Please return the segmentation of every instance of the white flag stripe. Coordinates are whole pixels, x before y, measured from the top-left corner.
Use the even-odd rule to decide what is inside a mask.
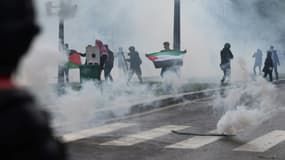
[[[120,138],[116,140],[111,141],[101,144],[102,145],[120,146],[129,146],[144,142],[161,136],[166,135],[171,133],[171,130],[180,130],[185,129],[191,127],[189,126],[182,126],[170,125],[166,125],[168,126],[163,126],[159,128],[157,128],[139,133],[137,134],[130,135],[126,137]]]
[[[114,124],[109,124],[101,126],[91,129],[84,130],[79,132],[67,134],[63,135],[63,139],[65,142],[69,142],[78,140],[80,139],[87,138],[98,135],[107,133],[124,128],[126,128],[134,125],[136,124],[128,123],[112,123]]]
[[[264,152],[268,150],[278,144],[285,140],[285,131],[281,130],[277,130],[269,133],[250,142],[235,149],[233,150],[235,151],[239,151],[256,152]]]
[[[182,60],[184,55],[175,56],[169,55],[161,55],[156,57],[159,58],[154,61],[158,61],[173,60]]]
[[[166,146],[166,148],[183,149],[197,149],[206,145],[214,142],[217,141],[223,137],[204,136],[195,136],[193,137],[188,139],[177,143],[172,145]],[[213,131],[209,132],[211,133],[215,133],[217,131],[215,130]]]

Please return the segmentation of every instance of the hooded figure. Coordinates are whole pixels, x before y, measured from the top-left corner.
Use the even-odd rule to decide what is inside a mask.
[[[269,51],[272,53],[273,68],[273,72],[274,70],[276,80],[280,79],[279,78],[278,70],[278,66],[280,66],[280,63],[279,58],[277,52],[278,51],[274,49],[274,46],[271,46]]]
[[[105,45],[105,49],[106,48],[108,52],[108,56],[107,59],[105,63],[104,72],[105,80],[109,80],[108,79],[112,81],[113,81],[113,76],[112,78],[111,72],[113,68],[114,64],[114,53],[109,49],[108,45]]]
[[[95,47],[98,47],[100,52],[100,74],[99,74],[101,78],[101,73],[104,68],[104,66],[108,56],[108,52],[106,48],[101,40],[96,40],[95,43]]]
[[[62,160],[66,159],[64,145],[59,140],[55,138],[52,130],[50,126],[50,117],[48,113],[40,108],[32,95],[28,92],[15,86],[11,79],[12,74],[16,71],[20,60],[29,48],[32,41],[35,36],[39,31],[39,27],[35,22],[35,15],[33,7],[33,2],[30,0],[0,0],[0,30],[1,44],[0,48],[3,53],[8,53],[6,58],[0,58],[0,130],[1,144],[0,148],[1,152],[1,156],[5,159],[14,160],[24,159],[31,160]]]
[[[222,85],[225,81],[225,80],[230,81],[231,75],[231,63],[230,63],[231,61],[234,57],[230,49],[231,47],[230,43],[226,43],[220,54],[221,54],[221,62],[220,67],[223,72],[223,77],[221,81]]]
[[[267,54],[267,55],[264,66],[263,70],[264,74],[264,78],[268,77],[266,76],[269,75],[269,77],[270,81],[274,80],[272,78],[272,73],[274,65],[272,58],[272,52],[268,51]]]

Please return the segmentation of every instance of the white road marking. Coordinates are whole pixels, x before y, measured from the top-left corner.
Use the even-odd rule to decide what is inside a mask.
[[[152,139],[166,135],[171,133],[171,130],[180,130],[185,129],[191,127],[189,126],[181,126],[171,125],[167,125],[161,127],[146,131],[136,134],[130,135],[126,137],[120,138],[116,140],[111,141],[101,144],[101,145],[120,146],[129,146],[144,142]]]
[[[70,142],[78,140],[85,138],[87,138],[98,135],[107,133],[120,129],[129,127],[135,125],[131,123],[111,123],[113,124],[109,124],[101,126],[91,129],[84,130],[74,133],[66,134],[62,136],[64,142]]]
[[[285,140],[285,131],[281,130],[277,130],[269,133],[250,142],[235,149],[233,150],[235,151],[239,151],[256,152],[264,152],[268,150],[278,144]]]
[[[223,137],[206,136],[195,136],[193,137],[188,139],[177,143],[172,145],[166,146],[166,148],[183,149],[197,149],[206,145],[212,143],[221,139]],[[210,133],[214,133],[217,131],[213,130],[215,131],[211,131]]]

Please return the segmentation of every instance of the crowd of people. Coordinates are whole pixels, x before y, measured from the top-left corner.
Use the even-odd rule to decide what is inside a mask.
[[[269,50],[267,51],[267,55],[263,65],[263,58],[263,54],[261,49],[257,49],[257,51],[252,56],[255,60],[253,69],[253,73],[257,76],[256,68],[260,69],[259,70],[259,75],[261,75],[263,71],[264,73],[263,77],[266,78],[269,76],[269,81],[273,82],[273,76],[272,74],[274,70],[275,76],[275,80],[279,80],[278,66],[280,66],[280,62],[277,51],[274,47],[275,46],[270,46]],[[220,67],[223,72],[223,76],[221,82],[221,84],[226,84],[230,82],[231,76],[231,61],[234,57],[231,51],[231,47],[230,43],[226,43],[220,53],[221,56],[221,60]],[[262,70],[262,64],[263,68]]]
[[[126,58],[125,53],[121,47],[117,50],[119,51],[114,54],[107,44],[103,44],[102,40],[96,40],[94,46],[90,45],[87,46],[85,53],[80,53],[75,50],[69,48],[68,44],[65,44],[65,49],[68,55],[75,53],[80,54],[81,56],[86,58],[85,63],[89,65],[98,64],[100,68],[100,78],[103,71],[104,73],[105,80],[114,81],[113,77],[111,74],[114,64],[115,58],[117,61],[118,72],[127,77],[129,83],[135,73],[140,83],[144,82],[143,81],[142,76],[142,72],[141,67],[142,61],[138,52],[134,46],[130,46],[127,54],[128,58]],[[255,60],[253,72],[256,76],[257,73],[256,68],[258,68],[258,74],[262,74],[263,71],[265,79],[269,75],[269,80],[273,81],[272,73],[274,72],[276,81],[279,79],[278,66],[280,66],[279,56],[278,58],[277,50],[275,50],[274,46],[270,46],[269,50],[267,52],[267,56],[263,64],[263,54],[261,49],[257,49],[253,56],[252,56]],[[231,44],[226,42],[223,48],[220,53],[221,59],[220,67],[223,72],[223,76],[221,80],[221,84],[226,84],[230,82],[231,78],[231,61],[233,60],[234,56],[231,50]],[[171,72],[175,73],[179,76],[180,69],[183,64],[174,64],[176,65],[162,66],[160,76],[163,78],[166,72]],[[172,49],[170,49],[170,42],[163,42],[163,49],[159,52],[175,51]],[[68,80],[68,69],[65,69],[66,77],[67,82]],[[182,52],[186,52],[186,50]]]
[[[85,65],[98,65],[100,69],[99,74],[99,81],[101,78],[101,73],[104,72],[104,76],[105,80],[113,81],[114,80],[112,75],[111,74],[112,70],[114,67],[114,63],[115,59],[117,59],[119,72],[128,77],[128,81],[132,81],[131,80],[134,74],[136,74],[139,81],[141,84],[143,81],[142,76],[142,72],[141,67],[142,61],[139,54],[136,50],[134,46],[129,46],[128,58],[126,58],[125,54],[122,48],[120,47],[118,52],[116,54],[111,50],[107,44],[102,44],[104,43],[100,40],[96,40],[94,46],[90,45],[89,44],[86,48],[85,53],[81,53],[73,49],[69,49],[69,45],[65,43],[65,51],[68,57],[69,56],[73,54],[78,54],[83,57],[85,57]],[[69,79],[68,80],[69,75],[68,72],[69,68],[67,66],[65,69],[65,74],[66,80],[68,83]]]

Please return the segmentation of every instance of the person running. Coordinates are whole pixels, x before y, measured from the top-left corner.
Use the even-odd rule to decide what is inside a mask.
[[[268,77],[266,76],[269,75],[269,80],[272,82],[273,81],[272,74],[273,69],[274,65],[272,58],[272,53],[273,52],[269,51],[268,50],[266,59],[265,61],[263,70],[264,74],[264,78]]]
[[[1,50],[7,52],[5,58],[0,58],[0,119],[1,155],[2,159],[13,160],[63,160],[67,159],[65,146],[55,135],[50,123],[50,116],[36,101],[33,95],[26,90],[15,85],[12,78],[18,67],[21,60],[27,52],[34,38],[39,32],[39,28],[35,16],[33,1],[31,0],[1,0],[0,3],[0,24]]]
[[[256,74],[256,68],[257,66],[259,70],[259,74],[261,74],[262,60],[263,55],[261,50],[260,49],[256,49],[258,50],[253,54],[253,58],[255,58],[255,61],[253,69],[255,76]]]
[[[221,58],[221,62],[220,67],[223,72],[223,77],[221,81],[222,84],[226,83],[224,82],[229,82],[231,78],[231,61],[234,57],[230,49],[231,47],[230,43],[226,43],[224,46],[224,47],[220,53]]]
[[[109,49],[108,45],[105,45],[106,50],[107,48],[108,55],[107,59],[105,63],[104,72],[105,80],[108,80],[113,81],[113,77],[111,76],[111,72],[113,68],[114,64],[114,53]]]
[[[132,47],[129,47],[129,51],[130,51],[128,54],[130,58],[126,60],[130,63],[130,71],[129,75],[128,82],[132,79],[134,73],[135,74],[136,74],[141,84],[143,82],[142,77],[142,73],[140,65],[142,64],[142,61],[140,57],[138,52],[136,51],[134,46],[130,46]]]

